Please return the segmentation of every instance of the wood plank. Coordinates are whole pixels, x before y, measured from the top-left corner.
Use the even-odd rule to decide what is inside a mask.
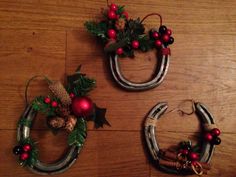
[[[76,163],[67,171],[59,176],[82,177],[86,176],[99,177],[101,176],[106,177],[118,177],[122,176],[133,177],[139,177],[148,176],[149,172],[149,167],[147,159],[143,150],[140,132],[98,131],[89,131],[88,134],[85,145],[80,154]],[[0,138],[5,140],[0,149],[3,153],[0,161],[1,165],[0,167],[1,175],[5,177],[10,177],[15,175],[19,177],[27,177],[40,176],[33,174],[26,169],[19,166],[16,161],[16,157],[11,152],[12,148],[15,144],[15,140],[16,132],[12,130],[0,130]],[[66,134],[60,134],[56,136],[52,135],[52,133],[48,131],[33,131],[32,136],[38,143],[40,159],[45,162],[51,162],[59,158],[63,153],[66,148]]]
[[[0,30],[0,81],[0,92],[5,95],[0,100],[0,117],[8,117],[1,122],[0,129],[15,129],[18,119],[24,108],[24,90],[27,82],[33,75],[46,75],[53,79],[63,79],[65,72],[65,32],[60,32],[40,30]],[[45,83],[39,80],[39,82],[33,82],[31,86],[28,94],[32,97],[46,92]]]
[[[232,155],[235,154],[235,147],[234,149],[235,144],[236,140],[232,141],[232,137],[233,139],[235,134],[223,134],[221,135],[222,141],[221,145],[217,146],[214,153],[214,156],[212,157],[211,164],[212,169],[209,171],[208,175],[204,175],[204,177],[219,177],[234,177],[236,174],[235,170],[236,166],[236,164],[232,162],[236,161],[236,156]],[[165,133],[159,132],[160,136],[158,136],[158,140],[163,148],[167,148],[171,146],[172,145],[176,145],[179,141],[183,140],[182,137],[194,138],[189,134],[169,133],[171,132]],[[156,169],[154,164],[152,164],[151,167],[151,177],[170,177],[175,175],[163,173]]]
[[[149,0],[144,2],[143,0],[138,0],[136,1],[118,1],[116,2],[122,5],[126,5],[127,10],[132,18],[143,17],[148,13],[157,12],[163,15],[164,21],[167,25],[174,29],[174,31],[178,33],[199,34],[235,34],[236,23],[235,19],[236,11],[235,13],[236,1],[219,1],[221,0],[207,1],[202,0],[198,1],[191,1],[182,0],[177,2],[173,0],[167,1],[161,1]],[[86,2],[73,0],[69,1],[62,0],[52,1],[45,0],[41,1],[30,0],[23,2],[15,0],[9,1],[0,1],[0,24],[1,28],[34,29],[48,29],[59,30],[83,28],[83,23],[87,20],[96,18],[100,13],[100,8],[105,7],[107,2],[103,0]],[[156,20],[149,20],[148,23],[152,26],[156,26],[159,22]]]
[[[91,93],[91,97],[100,105],[108,108],[108,117],[112,125],[109,129],[118,130],[141,130],[143,120],[148,111],[158,102],[163,101],[167,101],[169,105],[169,110],[175,108],[183,99],[193,99],[201,102],[207,105],[214,116],[222,131],[229,132],[235,132],[236,122],[234,118],[236,111],[233,106],[227,105],[235,105],[236,96],[234,87],[236,84],[236,80],[232,76],[236,74],[235,65],[235,56],[234,52],[236,48],[234,44],[236,40],[235,36],[225,35],[223,39],[221,35],[202,35],[176,34],[176,43],[171,47],[172,53],[169,71],[163,83],[157,88],[143,92],[128,92],[118,87],[114,82],[111,76],[108,66],[107,58],[102,52],[101,46],[90,36],[85,34],[85,30],[69,31],[67,38],[67,58],[66,67],[67,73],[72,73],[80,63],[83,65],[82,71],[92,77],[95,76],[97,83],[97,89]],[[156,61],[152,53],[146,54],[136,54],[136,59],[120,59],[122,71],[127,78],[136,82],[148,80],[153,71]],[[197,119],[193,117],[187,117],[182,121],[180,116],[175,113],[166,115],[169,119],[165,118],[159,126],[160,130],[193,132],[196,131]],[[191,125],[182,129],[186,122]],[[187,38],[191,42],[187,44],[184,42]]]

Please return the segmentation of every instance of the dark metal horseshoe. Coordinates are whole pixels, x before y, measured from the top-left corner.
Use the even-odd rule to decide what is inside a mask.
[[[160,159],[160,149],[158,143],[156,139],[156,126],[152,125],[146,125],[145,123],[145,127],[144,130],[146,142],[148,146],[149,151],[153,159],[158,162]],[[212,115],[205,106],[201,103],[197,102],[198,103],[194,103],[195,109],[195,111],[200,120],[202,124],[214,124],[214,119]],[[204,141],[202,145],[202,150],[200,154],[200,162],[202,162],[209,163],[213,154],[215,146],[215,145],[212,144]],[[151,118],[153,121],[158,120],[161,116],[167,109],[168,108],[167,103],[163,102],[159,103],[155,106],[153,108],[149,113],[147,117],[147,118]],[[167,167],[159,165],[160,169],[166,171],[164,172],[170,173],[179,174],[179,171],[175,169],[171,169]]]
[[[68,152],[58,161],[54,163],[50,164],[46,164],[38,160],[33,166],[28,166],[29,169],[33,172],[37,174],[44,175],[48,175],[57,174],[61,173],[65,171],[72,166],[75,162],[82,147],[78,147],[74,145],[72,145],[71,147],[70,145]],[[18,125],[17,132],[17,141],[20,141],[29,137],[30,135],[30,127],[29,127],[22,125]],[[22,115],[22,117],[30,121],[33,121],[35,118],[37,114],[37,112],[33,110],[31,105],[28,105]]]
[[[164,78],[167,73],[169,65],[170,55],[168,54],[163,54],[158,58],[160,58],[160,62],[158,62],[158,65],[156,69],[155,76],[149,81],[142,83],[135,83],[128,80],[123,76],[120,70],[119,62],[118,59],[118,55],[117,55],[114,54],[109,56],[109,60],[110,68],[112,75],[115,81],[122,87],[128,90],[134,91],[138,91],[150,89],[160,85]],[[166,48],[163,44],[162,49],[166,49]]]

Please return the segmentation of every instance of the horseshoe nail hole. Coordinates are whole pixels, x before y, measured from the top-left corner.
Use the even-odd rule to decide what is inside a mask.
[[[121,58],[119,59],[121,72],[122,72],[123,76],[127,79],[134,82],[140,83],[148,81],[152,79],[156,69],[157,63],[158,65],[158,60],[156,56],[157,54],[156,50],[154,48],[154,50],[146,52],[142,52],[138,51],[135,52],[135,57],[133,58],[128,58],[130,57],[125,58]]]

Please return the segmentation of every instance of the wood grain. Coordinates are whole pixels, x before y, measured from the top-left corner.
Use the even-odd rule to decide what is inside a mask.
[[[0,160],[0,176],[8,177],[17,176],[37,176],[18,166],[15,157],[11,155],[11,150],[15,143],[16,123],[24,108],[24,89],[26,81],[34,75],[46,75],[52,79],[59,79],[63,81],[65,74],[73,73],[79,64],[82,64],[82,71],[97,80],[97,87],[89,96],[101,107],[107,107],[107,117],[112,126],[97,130],[93,128],[91,121],[88,126],[88,138],[76,164],[65,173],[57,176],[100,177],[153,177],[157,176],[168,177],[173,175],[165,174],[157,170],[148,158],[148,154],[143,137],[143,122],[146,114],[157,102],[167,101],[169,106],[168,110],[174,109],[182,100],[191,98],[206,104],[214,116],[218,125],[222,131],[222,145],[217,147],[212,162],[213,168],[207,176],[235,177],[235,157],[236,95],[236,53],[236,1],[228,0],[198,0],[190,1],[184,0],[174,1],[138,0],[132,1],[118,0],[113,2],[120,4],[125,4],[131,18],[142,17],[151,12],[159,12],[163,17],[163,22],[172,29],[175,42],[171,47],[172,56],[168,73],[163,83],[157,88],[143,92],[130,92],[120,89],[113,80],[108,67],[107,58],[104,54],[102,46],[90,35],[86,31],[83,24],[87,20],[99,19],[100,8],[106,6],[106,1],[46,0],[0,0],[0,118],[0,138],[2,142],[0,148],[3,156]],[[194,139],[199,133],[199,123],[195,115],[181,117],[175,112],[164,115],[158,122],[158,139],[162,147],[169,147],[186,138]],[[66,149],[66,134],[62,132],[56,138],[47,129],[44,116],[38,116],[32,131],[33,138],[37,140],[40,151],[40,159],[47,162],[51,162],[58,159]],[[128,79],[139,82],[149,79],[158,61],[155,60],[155,50],[145,54],[135,53],[136,59],[120,59],[122,71]],[[48,94],[43,81],[38,80],[32,83],[29,92],[30,98],[40,94]],[[144,22],[147,28],[159,26],[159,21],[153,17]]]

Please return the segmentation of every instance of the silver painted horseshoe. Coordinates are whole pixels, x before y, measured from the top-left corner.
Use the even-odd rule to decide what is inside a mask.
[[[155,76],[149,81],[142,83],[135,83],[128,80],[123,76],[120,70],[119,59],[118,55],[114,55],[114,54],[109,56],[109,60],[110,68],[112,75],[115,81],[122,87],[128,90],[138,91],[150,89],[155,87],[161,84],[161,83],[164,79],[164,78],[167,73],[169,65],[170,55],[171,54],[163,54],[159,57],[156,58],[160,58],[160,62],[158,62],[158,64],[156,68]],[[163,44],[162,49],[167,49]]]
[[[37,162],[33,165],[28,167],[31,171],[37,174],[44,175],[48,175],[57,174],[61,173],[65,171],[72,166],[75,162],[77,158],[79,153],[80,153],[81,147],[78,147],[74,145],[72,145],[64,156],[58,161],[54,163],[50,164],[46,164],[37,160]],[[17,130],[17,141],[19,142],[24,139],[29,138],[30,134],[30,127],[29,127],[19,124]],[[21,117],[22,117],[30,121],[33,121],[35,118],[37,114],[38,113],[34,110],[33,110],[31,105],[28,105],[23,113]]]
[[[146,142],[148,146],[149,151],[153,159],[158,162],[160,159],[160,149],[158,143],[156,139],[156,125],[149,125],[145,123],[144,131],[145,135]],[[194,103],[195,111],[195,112],[199,118],[202,124],[206,124],[210,125],[215,123],[212,115],[205,106],[201,103],[197,102],[198,103]],[[215,146],[215,145],[212,144],[204,141],[202,146],[202,150],[200,154],[200,162],[202,162],[209,163],[213,154]],[[167,103],[163,102],[159,103],[155,106],[152,109],[149,113],[146,120],[148,120],[148,118],[152,120],[157,121],[161,116],[167,109],[168,108]],[[178,170],[168,168],[168,167],[163,166],[159,165],[160,169],[166,171],[164,172],[179,174]]]

